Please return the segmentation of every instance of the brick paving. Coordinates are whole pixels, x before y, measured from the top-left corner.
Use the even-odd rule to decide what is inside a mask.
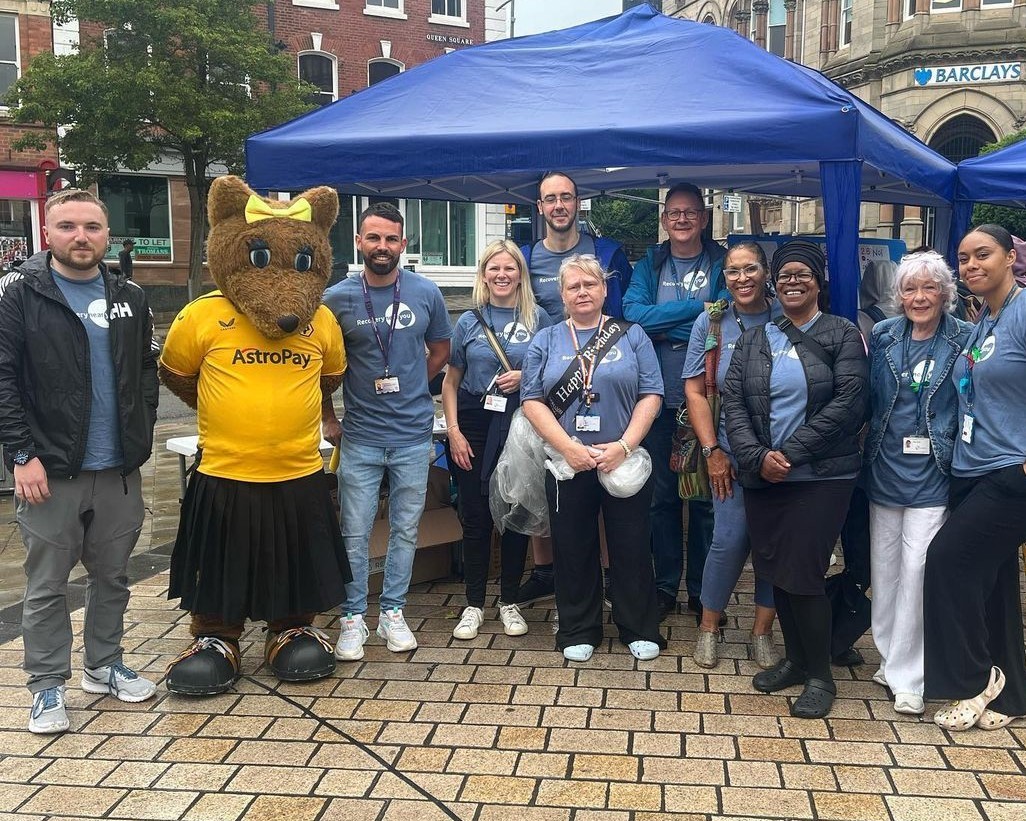
[[[951,735],[930,723],[894,713],[883,689],[868,680],[878,659],[868,638],[860,642],[868,664],[853,670],[836,670],[839,697],[830,719],[804,722],[788,716],[788,702],[798,691],[769,696],[753,692],[746,640],[752,621],[752,577],[742,579],[723,638],[720,668],[705,672],[689,656],[696,629],[692,618],[679,614],[666,620],[669,649],[656,661],[636,662],[607,627],[605,643],[587,665],[570,665],[554,650],[551,601],[524,609],[532,631],[520,638],[505,637],[492,609],[478,639],[458,643],[450,634],[462,606],[462,585],[448,580],[414,587],[406,613],[421,645],[413,653],[391,654],[373,634],[361,662],[340,663],[335,677],[308,684],[280,684],[261,666],[262,632],[257,624],[244,635],[244,678],[234,693],[204,700],[170,696],[161,685],[155,701],[131,705],[68,688],[72,733],[39,737],[26,732],[28,698],[23,686],[20,638],[0,643],[0,819],[87,818],[235,821],[463,819],[467,821],[625,821],[629,819],[830,819],[858,821],[1023,821],[1026,817],[1026,726]],[[177,506],[177,458],[162,452],[146,467],[147,521],[133,564],[135,580],[125,639],[128,663],[156,678],[188,639],[184,617],[166,598],[166,544],[173,536]],[[12,532],[10,498],[0,501],[1,595],[17,596],[20,540]],[[189,432],[190,424],[161,424],[157,441]],[[326,615],[319,622],[335,636],[338,618]],[[82,658],[77,644],[74,663],[76,684]]]

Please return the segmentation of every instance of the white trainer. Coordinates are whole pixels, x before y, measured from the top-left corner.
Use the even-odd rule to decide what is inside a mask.
[[[142,677],[122,663],[117,663],[97,668],[84,668],[80,685],[84,691],[95,694],[108,694],[123,702],[136,703],[150,699],[156,693],[156,684]]]
[[[467,640],[476,638],[480,627],[483,623],[484,617],[482,609],[474,606],[468,606],[463,611],[459,622],[454,629],[452,634],[454,638],[462,640]]]
[[[405,621],[402,610],[395,608],[389,611],[382,611],[375,634],[386,641],[387,649],[393,652],[402,652],[416,649],[418,645],[416,639]]]
[[[28,729],[33,733],[40,734],[49,734],[62,732],[67,730],[70,724],[65,705],[65,685],[60,685],[42,690],[34,694]]]
[[[339,639],[335,646],[334,655],[337,660],[344,661],[354,661],[364,658],[364,645],[369,636],[369,630],[362,614],[348,614],[341,621],[341,630]]]
[[[504,632],[507,636],[518,636],[526,634],[529,629],[527,624],[517,604],[504,604],[500,602],[498,606],[500,620],[503,624]]]

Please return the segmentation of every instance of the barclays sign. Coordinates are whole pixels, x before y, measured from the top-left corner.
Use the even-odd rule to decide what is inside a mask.
[[[1018,82],[1022,80],[1022,68],[1019,62],[945,66],[926,68],[916,68],[913,72],[914,84],[919,87],[945,85],[954,85],[1011,82]]]

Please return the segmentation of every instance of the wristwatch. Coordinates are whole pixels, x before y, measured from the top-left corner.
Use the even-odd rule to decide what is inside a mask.
[[[720,449],[719,443],[716,443],[711,446],[701,446],[701,452],[704,457],[708,458],[714,450]]]
[[[15,465],[22,466],[26,465],[33,457],[29,451],[22,449],[13,453],[12,458]]]

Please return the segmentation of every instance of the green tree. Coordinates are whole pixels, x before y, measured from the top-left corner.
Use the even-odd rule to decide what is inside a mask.
[[[227,0],[53,0],[50,10],[55,21],[84,20],[82,42],[78,52],[68,55],[39,54],[7,96],[14,121],[66,128],[59,141],[62,154],[87,183],[120,167],[139,171],[160,158],[181,158],[191,206],[189,298],[199,295],[206,226],[206,204],[211,174],[242,169],[245,137],[298,115],[310,107],[308,96],[314,87],[298,82],[291,58],[278,52],[251,2]],[[45,147],[45,141],[31,136],[23,139],[21,147]]]
[[[1018,237],[1026,237],[1026,209],[1014,208],[984,204],[979,204],[974,207],[972,222],[973,226],[989,223],[999,224]],[[980,152],[981,156],[1026,139],[1026,129],[1010,134],[994,143],[985,145]]]
[[[625,190],[622,194],[642,198],[646,201],[609,196],[596,197],[592,201],[592,208],[589,215],[590,220],[601,234],[616,240],[636,251],[635,256],[641,253],[648,245],[656,243],[658,238],[659,220],[658,189],[642,189],[640,190]]]

